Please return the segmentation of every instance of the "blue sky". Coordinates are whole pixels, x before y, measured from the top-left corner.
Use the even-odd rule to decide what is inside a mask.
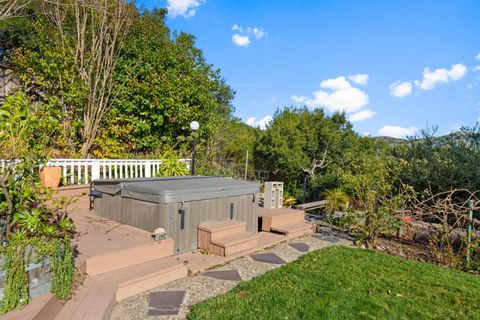
[[[293,1],[173,0],[138,0],[146,7],[170,7],[170,13],[167,22],[171,29],[193,33],[208,62],[221,69],[223,76],[236,92],[234,103],[236,116],[253,125],[262,125],[279,107],[297,105],[324,109],[328,112],[343,110],[353,122],[355,130],[361,134],[401,136],[413,134],[428,125],[439,125],[438,135],[451,132],[463,125],[473,126],[480,116],[480,1],[403,0],[373,1],[351,0],[314,1],[298,0]]]

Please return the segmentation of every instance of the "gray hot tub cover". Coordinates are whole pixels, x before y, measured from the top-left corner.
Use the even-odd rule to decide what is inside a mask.
[[[93,190],[112,195],[118,195],[129,198],[151,202],[160,203],[174,203],[210,199],[255,194],[259,192],[259,185],[253,182],[221,177],[202,177],[197,176],[193,177],[150,178],[136,179],[129,179],[95,180],[93,183]]]

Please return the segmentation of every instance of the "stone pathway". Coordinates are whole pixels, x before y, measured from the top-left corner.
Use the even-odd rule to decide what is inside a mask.
[[[186,319],[190,306],[209,298],[213,297],[231,290],[239,283],[239,279],[246,281],[276,268],[281,267],[281,264],[267,263],[253,260],[251,256],[268,253],[273,254],[287,263],[296,260],[300,257],[307,251],[313,251],[336,244],[350,245],[352,242],[336,234],[327,228],[314,235],[295,239],[288,243],[283,243],[270,248],[265,249],[248,256],[242,257],[220,266],[215,267],[202,274],[187,277],[168,283],[148,292],[127,299],[116,305],[111,315],[110,320],[142,319],[161,320],[171,320]],[[149,295],[160,291],[186,291],[185,297],[177,315],[165,315],[161,316],[153,315],[148,315],[149,309]],[[238,279],[231,272],[236,271],[239,277]],[[324,237],[335,237],[327,239],[332,241],[325,241]]]
[[[310,246],[308,244],[300,242],[296,242],[298,243],[290,243],[289,246],[299,251],[304,253],[309,251],[310,250]]]
[[[284,264],[287,262],[281,258],[274,253],[270,252],[266,252],[266,253],[253,254],[249,256],[254,260],[260,262],[272,264]]]

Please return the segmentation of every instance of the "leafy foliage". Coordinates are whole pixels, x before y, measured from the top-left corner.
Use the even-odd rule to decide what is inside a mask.
[[[59,278],[52,288],[53,294],[59,299],[68,298],[71,293],[71,287],[73,279],[73,256],[71,250],[69,238],[74,228],[73,223],[67,216],[63,201],[59,202],[58,206],[52,201],[50,192],[40,186],[38,174],[38,168],[46,159],[46,152],[44,146],[49,137],[48,121],[42,122],[42,108],[32,103],[25,94],[19,92],[9,95],[0,107],[0,159],[4,159],[3,166],[0,170],[0,218],[2,228],[0,236],[3,241],[9,240],[9,244],[0,246],[0,255],[4,255],[4,262],[2,268],[5,272],[5,281],[4,296],[0,304],[0,314],[27,303],[30,298],[28,290],[28,276],[24,267],[31,262],[28,251],[35,251],[37,260],[49,256],[59,255],[52,268],[53,278]],[[62,253],[57,253],[58,243],[62,243]],[[51,202],[47,207],[47,201]]]
[[[311,169],[312,160],[321,158],[325,155],[324,167],[314,170],[313,175],[308,177],[310,181],[310,185],[313,190],[313,196],[322,189],[338,186],[338,170],[343,167],[343,155],[358,139],[351,126],[342,114],[335,114],[330,117],[325,115],[321,109],[312,110],[286,108],[277,112],[267,130],[261,134],[258,142],[255,146],[255,166],[260,169],[269,171],[271,179],[285,182],[286,189],[297,198],[303,198],[302,189],[303,181],[306,174],[304,170]]]
[[[186,165],[186,163],[178,161],[178,154],[173,150],[171,149],[164,152],[161,157],[162,161],[159,172],[158,171],[157,176],[161,177],[180,176],[184,176],[189,174],[189,171]]]
[[[326,190],[324,194],[325,198],[328,202],[326,206],[326,209],[329,214],[333,214],[336,211],[343,211],[347,209],[348,204],[350,200],[350,198],[343,190],[339,188],[334,188],[336,189],[332,189]]]
[[[229,116],[231,111],[230,102],[234,94],[221,77],[219,71],[206,62],[201,51],[195,47],[194,36],[184,33],[172,35],[165,23],[165,10],[154,9],[153,11],[143,11],[135,23],[117,64],[114,108],[116,120],[111,123],[104,123],[108,128],[110,140],[123,141],[126,146],[125,152],[148,153],[164,145],[179,143],[180,147],[188,142],[187,138],[190,134],[189,123],[194,120],[201,123],[199,134],[204,139],[208,139],[215,131],[221,121]],[[122,134],[121,128],[129,128],[127,134]]]
[[[436,128],[429,128],[422,130],[422,136],[410,139],[407,143],[393,149],[393,155],[402,161],[405,165],[402,169],[400,179],[406,184],[410,185],[417,191],[422,192],[426,190],[431,190],[434,194],[452,189],[463,189],[476,190],[480,189],[480,172],[478,165],[480,162],[480,124],[473,127],[462,127],[460,131],[452,134],[440,137],[435,137]]]

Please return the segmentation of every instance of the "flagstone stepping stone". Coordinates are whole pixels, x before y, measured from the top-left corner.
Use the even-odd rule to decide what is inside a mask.
[[[203,273],[202,274],[202,275],[221,280],[232,281],[242,281],[242,279],[239,274],[237,270],[220,270],[218,271],[211,271]]]
[[[159,291],[157,292],[151,292],[149,295],[149,309],[147,315],[151,316],[158,315],[178,315],[181,305],[184,301],[186,291]]]
[[[341,239],[339,237],[331,236],[327,236],[319,234],[314,234],[313,237],[318,239],[324,241],[332,243],[336,243],[340,242]]]
[[[304,252],[308,252],[310,248],[310,246],[308,244],[304,243],[290,243],[289,246],[297,250],[297,251]]]
[[[287,262],[285,261],[277,255],[273,253],[261,253],[259,254],[252,254],[251,256],[253,260],[266,263],[275,264],[284,264]]]

